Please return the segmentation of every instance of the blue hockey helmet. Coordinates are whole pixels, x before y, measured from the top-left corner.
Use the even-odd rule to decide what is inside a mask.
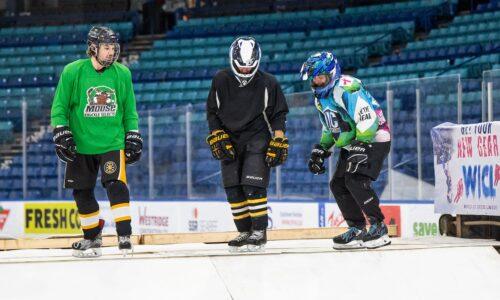
[[[311,80],[311,85],[312,89],[317,96],[322,97],[327,97],[331,90],[332,90],[335,83],[341,76],[341,69],[337,59],[335,55],[332,52],[325,51],[319,52],[312,55],[304,62],[300,71],[302,80]],[[318,86],[314,85],[312,81],[314,77],[321,75],[326,75],[328,78],[328,82],[322,86]]]

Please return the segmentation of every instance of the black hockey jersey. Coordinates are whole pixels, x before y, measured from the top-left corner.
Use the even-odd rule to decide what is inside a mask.
[[[238,142],[244,142],[256,134],[262,132],[273,132],[277,130],[285,131],[286,114],[288,113],[288,109],[285,97],[278,82],[274,76],[270,74],[259,70],[247,86],[241,87],[231,70],[228,68],[219,71],[213,78],[210,92],[207,101],[207,117],[210,133],[214,130],[221,129],[225,130],[234,139]]]

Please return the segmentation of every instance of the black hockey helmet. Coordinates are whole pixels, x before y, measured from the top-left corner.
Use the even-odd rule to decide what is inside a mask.
[[[120,48],[119,39],[117,35],[113,30],[108,27],[102,26],[93,26],[90,30],[87,36],[87,41],[88,47],[87,54],[90,56],[94,56],[97,60],[102,66],[107,67],[114,63],[119,57],[120,53]],[[105,44],[113,45],[115,50],[113,57],[111,59],[99,60],[99,50],[101,45]]]
[[[261,50],[259,45],[256,40],[252,37],[238,37],[232,44],[230,48],[229,54],[230,64],[232,70],[234,74],[240,83],[240,87],[246,86],[252,79],[256,73],[259,67],[261,56]],[[250,68],[250,72],[242,73],[239,68]]]

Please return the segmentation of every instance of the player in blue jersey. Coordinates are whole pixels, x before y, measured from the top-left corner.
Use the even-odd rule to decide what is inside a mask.
[[[340,148],[340,154],[334,175],[330,183],[330,188],[349,227],[347,232],[333,238],[335,249],[357,248],[376,248],[390,244],[387,227],[384,223],[384,217],[379,205],[379,199],[370,183],[378,178],[384,161],[390,150],[391,139],[389,129],[380,106],[364,87],[361,81],[354,77],[341,74],[341,69],[335,56],[330,52],[320,52],[309,57],[302,67],[301,74],[303,80],[309,80],[314,94],[314,100],[322,125],[322,134],[319,144],[314,145],[308,165],[310,171],[317,175],[325,172],[324,161],[331,155],[330,148]],[[367,232],[364,214],[371,225]]]

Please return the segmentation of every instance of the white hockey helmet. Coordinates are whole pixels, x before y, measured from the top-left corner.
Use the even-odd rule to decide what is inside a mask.
[[[233,72],[237,79],[240,83],[240,87],[246,86],[253,78],[257,71],[259,67],[261,56],[261,50],[259,45],[253,37],[239,37],[232,43],[230,49],[229,53],[230,65]],[[242,72],[240,69],[243,68],[250,68],[250,72]]]

